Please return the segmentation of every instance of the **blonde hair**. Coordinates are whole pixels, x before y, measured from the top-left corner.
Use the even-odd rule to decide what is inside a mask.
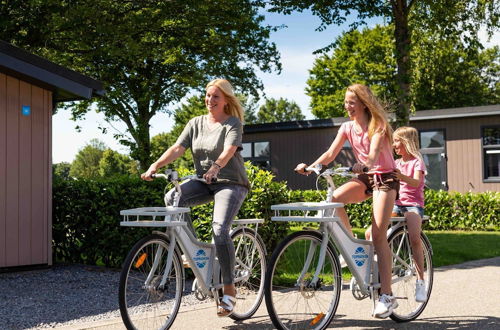
[[[394,137],[398,137],[401,141],[407,153],[418,159],[423,160],[423,158],[419,150],[419,143],[418,132],[415,128],[411,127],[404,126],[397,128],[394,132]]]
[[[234,95],[233,88],[229,81],[225,79],[215,79],[207,84],[206,89],[212,86],[218,87],[223,94],[226,100],[227,104],[224,108],[224,112],[229,115],[236,117],[243,123],[244,121],[244,111],[242,106],[238,98]]]
[[[392,144],[392,134],[393,130],[388,121],[387,117],[387,113],[384,108],[368,86],[360,84],[352,84],[346,90],[354,93],[357,97],[365,106],[369,117],[368,134],[370,140],[374,134],[378,132],[387,137],[389,142]]]

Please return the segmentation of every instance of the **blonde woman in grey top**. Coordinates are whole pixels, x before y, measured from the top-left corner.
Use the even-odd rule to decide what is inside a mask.
[[[216,252],[220,264],[224,286],[224,295],[217,312],[218,316],[229,316],[233,311],[236,300],[236,290],[234,284],[234,271],[235,255],[234,246],[229,234],[231,224],[248,192],[249,185],[241,153],[243,109],[239,101],[235,96],[231,85],[226,79],[217,79],[210,82],[206,88],[205,104],[208,110],[207,114],[191,119],[175,143],[155,162],[140,176],[145,180],[151,180],[151,175],[156,172],[162,167],[172,162],[183,154],[187,148],[191,148],[195,167],[197,175],[202,176],[209,183],[203,183],[199,181],[189,181],[181,185],[182,193],[179,206],[193,206],[214,201],[213,221],[212,225]],[[166,200],[171,202],[173,190],[166,194]],[[210,183],[216,178],[216,183]]]

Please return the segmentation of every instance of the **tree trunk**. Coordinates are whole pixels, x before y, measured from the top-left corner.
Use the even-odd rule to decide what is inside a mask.
[[[408,22],[409,5],[408,7],[405,0],[397,0],[392,2],[393,6],[395,29],[394,33],[396,42],[397,81],[398,90],[397,95],[398,103],[396,109],[396,119],[395,126],[397,127],[409,125],[410,103],[410,91],[411,69],[410,57],[411,37]]]

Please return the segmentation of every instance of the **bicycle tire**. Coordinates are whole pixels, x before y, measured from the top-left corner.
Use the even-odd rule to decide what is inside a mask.
[[[394,254],[396,252],[399,257],[411,267],[408,267],[397,259],[393,257],[392,274],[393,281],[410,273],[415,275],[403,280],[392,284],[393,295],[397,298],[398,306],[389,317],[397,322],[407,322],[416,319],[424,310],[429,300],[432,289],[433,279],[432,248],[425,234],[421,233],[420,237],[423,249],[424,261],[424,277],[427,288],[427,301],[420,303],[415,301],[416,267],[412,255],[408,233],[401,227],[391,234],[388,239],[389,245]]]
[[[236,296],[237,300],[234,310],[230,317],[235,320],[242,320],[247,319],[254,315],[261,303],[264,295],[264,283],[266,267],[266,251],[265,246],[260,236],[252,228],[239,228],[231,234],[235,248],[235,254],[236,258],[235,267],[235,278],[242,277],[245,279],[235,283],[237,294]]]
[[[160,289],[159,285],[165,271],[165,265],[168,253],[169,242],[167,238],[158,234],[152,234],[141,239],[131,249],[123,265],[120,277],[119,290],[119,302],[121,317],[127,329],[168,329],[174,321],[180,306],[184,285],[182,264],[178,252],[174,253],[172,264],[166,287]],[[144,285],[153,265],[156,253],[159,253],[159,263],[148,286]]]
[[[315,231],[300,231],[287,236],[278,246],[273,253],[267,269],[264,289],[267,309],[273,323],[277,329],[326,329],[335,315],[339,303],[342,286],[341,270],[339,261],[331,242],[327,246],[324,263],[319,276],[320,281],[312,288],[310,282],[315,272],[322,239],[322,235]],[[309,249],[314,242],[315,248],[310,266],[305,273],[305,277],[299,281]]]

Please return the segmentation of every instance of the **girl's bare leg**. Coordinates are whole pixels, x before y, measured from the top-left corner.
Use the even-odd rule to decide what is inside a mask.
[[[378,264],[381,283],[381,287],[380,294],[384,294],[391,295],[391,279],[392,269],[391,254],[386,235],[396,195],[395,189],[390,191],[374,191],[373,198],[373,220],[371,232],[371,236],[373,241],[378,258]]]
[[[410,239],[410,242],[414,260],[417,268],[417,279],[422,280],[424,279],[424,271],[423,267],[424,263],[423,249],[422,244],[420,238],[422,219],[419,215],[413,212],[406,212],[405,215],[406,220]]]
[[[335,190],[332,200],[332,202],[339,202],[345,204],[357,203],[363,201],[369,197],[365,194],[366,186],[360,181],[355,179],[346,183],[340,187]],[[336,208],[336,215],[339,216],[348,232],[353,236],[351,227],[347,213],[344,208]]]

